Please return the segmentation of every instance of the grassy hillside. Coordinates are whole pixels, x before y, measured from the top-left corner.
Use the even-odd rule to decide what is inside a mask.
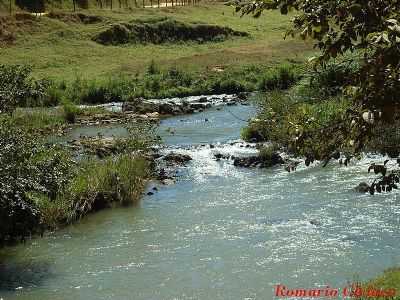
[[[290,16],[282,16],[277,12],[269,12],[263,18],[255,19],[247,16],[242,18],[233,12],[233,9],[222,4],[201,4],[192,6],[156,9],[155,8],[124,10],[95,9],[82,11],[84,14],[101,17],[101,21],[87,24],[68,16],[70,10],[63,10],[67,15],[61,18],[52,18],[45,16],[25,19],[20,17],[2,18],[3,28],[15,36],[15,42],[2,44],[0,64],[32,64],[35,76],[69,80],[78,77],[89,78],[107,77],[113,74],[131,74],[142,73],[152,60],[163,67],[176,66],[184,70],[205,72],[215,66],[232,67],[252,64],[263,65],[277,64],[286,60],[301,61],[312,52],[311,47],[300,40],[283,39],[285,30],[289,23]],[[222,42],[213,42],[201,43],[193,42],[162,44],[130,44],[115,46],[100,45],[92,40],[95,35],[117,23],[158,17],[169,17],[182,22],[198,22],[229,27],[235,30],[249,33],[251,37],[235,37]]]

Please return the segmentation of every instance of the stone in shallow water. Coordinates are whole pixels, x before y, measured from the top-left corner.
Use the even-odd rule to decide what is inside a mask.
[[[361,182],[359,185],[354,188],[355,191],[361,193],[365,193],[369,192],[370,188],[370,186],[365,182]]]
[[[175,153],[172,152],[164,156],[163,160],[169,162],[179,164],[184,164],[193,159],[189,156],[190,155]]]

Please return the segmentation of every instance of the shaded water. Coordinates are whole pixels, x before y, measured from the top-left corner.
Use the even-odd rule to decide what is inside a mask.
[[[8,250],[9,258],[0,267],[0,298],[7,299],[265,299],[273,299],[273,285],[280,283],[293,287],[310,288],[316,286],[342,287],[348,280],[372,278],[386,268],[400,264],[399,241],[400,199],[397,193],[373,196],[356,194],[350,189],[368,178],[367,165],[375,157],[366,157],[358,163],[346,168],[337,166],[301,168],[296,173],[287,173],[281,167],[265,170],[235,168],[230,161],[213,161],[213,153],[245,154],[255,151],[229,142],[239,138],[240,128],[246,124],[237,118],[246,119],[254,113],[254,107],[236,106],[183,117],[170,118],[161,122],[160,133],[170,147],[181,146],[176,151],[190,154],[194,159],[184,171],[176,185],[160,187],[154,195],[144,197],[140,207],[106,210],[90,216],[79,223],[65,229]],[[85,134],[96,134],[97,129],[84,128]],[[115,126],[110,132],[123,132]],[[207,145],[211,142],[218,145],[212,149]],[[79,130],[70,134],[80,134]]]

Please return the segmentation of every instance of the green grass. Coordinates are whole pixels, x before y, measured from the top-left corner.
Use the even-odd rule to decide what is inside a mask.
[[[18,109],[14,111],[12,116],[12,120],[16,126],[23,127],[30,131],[44,129],[42,130],[55,128],[61,126],[66,123],[62,110],[56,109],[39,108],[30,110],[22,109]]]
[[[111,207],[115,205],[127,205],[136,204],[139,200],[144,190],[146,182],[150,175],[150,171],[148,162],[142,158],[129,155],[121,155],[108,158],[104,160],[91,159],[80,163],[76,174],[66,187],[64,193],[57,195],[57,199],[51,200],[46,196],[39,194],[32,196],[42,216],[44,225],[49,228],[54,229],[77,220],[92,212]]]
[[[392,268],[387,270],[386,270],[383,274],[378,277],[374,279],[370,282],[371,285],[377,287],[384,289],[394,288],[395,289],[400,293],[400,268]]]
[[[60,20],[40,17],[24,27],[23,25],[15,26],[17,38],[14,45],[3,47],[0,59],[0,64],[32,64],[35,77],[48,77],[60,80],[70,80],[80,77],[85,79],[106,78],[115,74],[126,74],[130,75],[143,72],[152,60],[166,68],[177,66],[185,70],[206,73],[210,73],[213,66],[220,65],[230,67],[252,64],[263,65],[270,65],[289,60],[296,61],[301,61],[312,52],[310,45],[299,40],[289,39],[283,40],[285,30],[290,22],[290,16],[283,16],[276,12],[268,12],[263,18],[255,19],[249,16],[241,17],[233,12],[233,8],[225,6],[220,3],[185,7],[157,9],[135,9],[131,11],[121,10],[92,10],[83,12],[89,14],[102,16],[105,20],[99,23],[86,25],[75,22],[64,22]],[[230,27],[235,30],[251,33],[251,38],[233,38],[219,43],[185,43],[158,45],[143,45],[103,46],[91,40],[93,36],[106,28],[112,23],[129,22],[135,19],[146,19],[156,17],[170,17],[183,22],[198,22]]]

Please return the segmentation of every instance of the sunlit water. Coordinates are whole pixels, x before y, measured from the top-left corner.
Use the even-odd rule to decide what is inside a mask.
[[[1,267],[0,299],[155,299],[273,299],[273,286],[278,283],[293,287],[311,288],[317,286],[343,287],[347,282],[356,279],[366,280],[375,276],[386,268],[400,264],[400,199],[397,193],[371,196],[354,193],[351,189],[359,183],[371,179],[367,172],[368,161],[380,158],[368,157],[348,167],[333,165],[323,168],[317,165],[288,174],[282,167],[264,170],[235,168],[230,161],[217,161],[213,159],[213,153],[248,154],[255,151],[250,148],[243,148],[231,142],[239,138],[240,128],[246,124],[238,119],[246,119],[254,114],[254,108],[240,105],[188,116],[169,118],[161,123],[160,132],[166,143],[180,152],[190,154],[194,159],[182,172],[177,185],[161,186],[153,196],[145,196],[139,207],[106,210],[89,216],[78,224],[7,250],[9,255]],[[71,133],[72,137],[81,133],[94,134],[98,129],[84,128]],[[118,134],[122,128],[110,127],[103,134]],[[215,144],[216,148],[210,149],[209,143]]]

